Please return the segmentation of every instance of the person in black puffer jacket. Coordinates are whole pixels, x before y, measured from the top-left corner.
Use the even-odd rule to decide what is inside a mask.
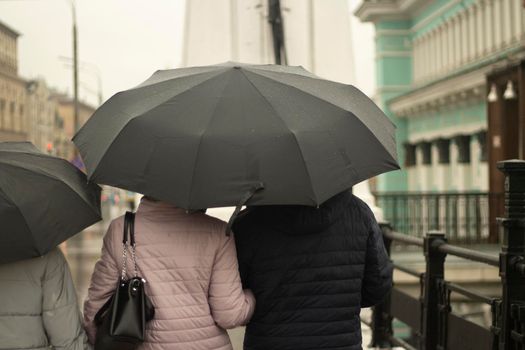
[[[381,302],[392,287],[392,265],[385,250],[380,229],[369,207],[362,201],[347,191],[333,197],[318,208],[302,206],[271,206],[249,207],[239,215],[233,226],[243,288],[251,288],[256,298],[255,312],[246,329],[244,344],[244,350],[352,350],[361,349],[360,309]]]

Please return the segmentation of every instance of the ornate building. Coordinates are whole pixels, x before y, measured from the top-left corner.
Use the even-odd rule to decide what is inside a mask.
[[[377,100],[398,126],[400,153],[405,165],[404,171],[398,174],[387,174],[379,181],[379,191],[448,191],[489,190],[489,168],[487,162],[496,149],[503,147],[503,136],[492,135],[489,125],[487,112],[492,103],[486,100],[492,85],[486,82],[497,71],[517,69],[525,56],[525,11],[521,2],[513,0],[419,0],[363,1],[355,14],[363,21],[374,22],[376,30]],[[515,74],[514,78],[503,81],[497,87],[501,95],[499,101],[512,104],[519,99],[518,94],[509,99],[502,95],[506,88],[517,90],[523,97],[523,89],[517,86],[524,83]],[[511,125],[508,120],[502,120],[507,129],[519,130],[522,141],[525,130],[524,121]],[[506,157],[518,157],[523,155],[515,144],[515,150],[504,153]],[[501,159],[495,156],[493,162]]]
[[[27,135],[29,140],[40,149],[50,154],[58,154],[55,145],[55,136],[60,133],[60,125],[57,121],[58,106],[57,101],[52,92],[43,79],[29,81],[27,84],[27,100],[26,107]]]
[[[522,1],[510,0],[369,0],[362,3],[355,13],[361,20],[375,23],[376,34],[377,101],[398,127],[399,153],[404,166],[403,171],[384,175],[379,179],[378,190],[384,194],[394,191],[406,193],[404,198],[388,198],[405,204],[397,207],[392,215],[420,215],[426,226],[413,226],[418,230],[429,228],[452,230],[466,237],[471,227],[479,234],[481,225],[491,226],[491,241],[497,238],[495,217],[502,213],[503,203],[499,195],[503,192],[503,179],[495,165],[497,161],[512,158],[523,158],[525,153],[525,9]],[[449,197],[432,197],[427,203],[419,200],[410,204],[410,195],[416,192],[420,198],[427,193],[450,193]],[[447,216],[453,216],[455,221],[449,223]],[[484,237],[487,230],[481,230]]]
[[[75,133],[74,106],[74,101],[71,97],[60,94],[56,94],[52,97],[56,99],[57,107],[57,128],[55,142],[57,150],[57,154],[70,161],[73,161],[77,155],[75,151],[75,147],[71,140]],[[84,102],[79,101],[79,125],[81,126],[86,123],[91,116],[95,112],[96,108]]]
[[[25,114],[26,94],[26,83],[18,74],[17,39],[19,34],[4,23],[0,22],[0,141],[21,141],[27,139]]]

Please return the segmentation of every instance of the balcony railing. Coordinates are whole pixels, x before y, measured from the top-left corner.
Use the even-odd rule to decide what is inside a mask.
[[[426,264],[424,273],[407,267],[398,265],[394,260],[394,268],[420,279],[420,297],[414,297],[395,286],[383,302],[374,308],[371,322],[363,321],[372,328],[372,341],[370,346],[385,348],[400,346],[406,349],[433,350],[459,350],[504,350],[525,349],[525,161],[498,162],[498,166],[506,175],[505,209],[503,217],[498,219],[502,235],[502,243],[499,256],[486,254],[482,252],[453,245],[448,242],[448,235],[440,232],[429,232],[422,238],[395,232],[389,224],[382,225],[384,241],[389,255],[391,243],[422,247]],[[501,279],[501,297],[490,297],[445,279],[445,260],[448,255],[454,256],[498,268]],[[490,327],[481,326],[458,314],[451,302],[452,292],[475,302],[490,304],[492,319]],[[397,319],[412,329],[410,338],[402,338],[393,332],[392,323],[393,319]]]
[[[375,193],[377,204],[383,211],[385,221],[394,223],[396,230],[412,236],[421,237],[422,233],[435,230],[446,232],[448,241],[452,243],[465,244],[489,242],[492,230],[494,236],[497,229],[495,221],[491,219],[489,207],[493,207],[497,216],[503,216],[503,193],[471,192],[454,192],[434,193],[412,192],[386,192],[382,193]]]

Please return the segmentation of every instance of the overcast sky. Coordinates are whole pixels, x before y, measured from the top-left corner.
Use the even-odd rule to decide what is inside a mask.
[[[117,92],[131,87],[143,81],[158,69],[175,68],[180,64],[181,56],[184,9],[185,0],[76,0],[79,42],[79,59],[81,63],[80,80],[80,98],[96,103],[97,80],[95,71],[98,69],[101,73],[103,94],[105,99]],[[69,0],[0,0],[0,20],[20,33],[19,44],[19,73],[26,78],[43,77],[49,85],[65,92],[72,93],[72,68],[59,56],[72,57],[71,12]],[[374,60],[373,47],[373,30],[371,24],[361,24],[356,18],[352,18],[352,27],[354,42],[356,74],[356,85],[366,93],[372,94],[375,87]],[[360,3],[360,0],[349,0],[351,10]],[[88,64],[93,64],[98,67],[94,68]]]

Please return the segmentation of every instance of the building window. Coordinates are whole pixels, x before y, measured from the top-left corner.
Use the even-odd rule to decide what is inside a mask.
[[[431,145],[433,145],[429,142],[423,141],[425,142],[420,142],[417,147],[421,150],[422,160],[422,164],[425,165],[430,165],[432,162],[431,149]]]
[[[437,139],[435,142],[436,146],[438,150],[438,160],[439,164],[449,164],[450,162],[450,140],[448,139]]]
[[[460,135],[455,138],[455,142],[457,146],[458,150],[458,163],[470,163],[471,157],[471,153],[470,142],[471,136],[469,135]]]
[[[486,162],[488,158],[487,144],[486,141],[487,132],[486,131],[482,131],[476,134],[476,135],[480,150],[480,156],[479,161],[484,162]]]
[[[405,155],[405,167],[409,167],[417,165],[416,164],[416,145],[408,143],[404,143]]]

